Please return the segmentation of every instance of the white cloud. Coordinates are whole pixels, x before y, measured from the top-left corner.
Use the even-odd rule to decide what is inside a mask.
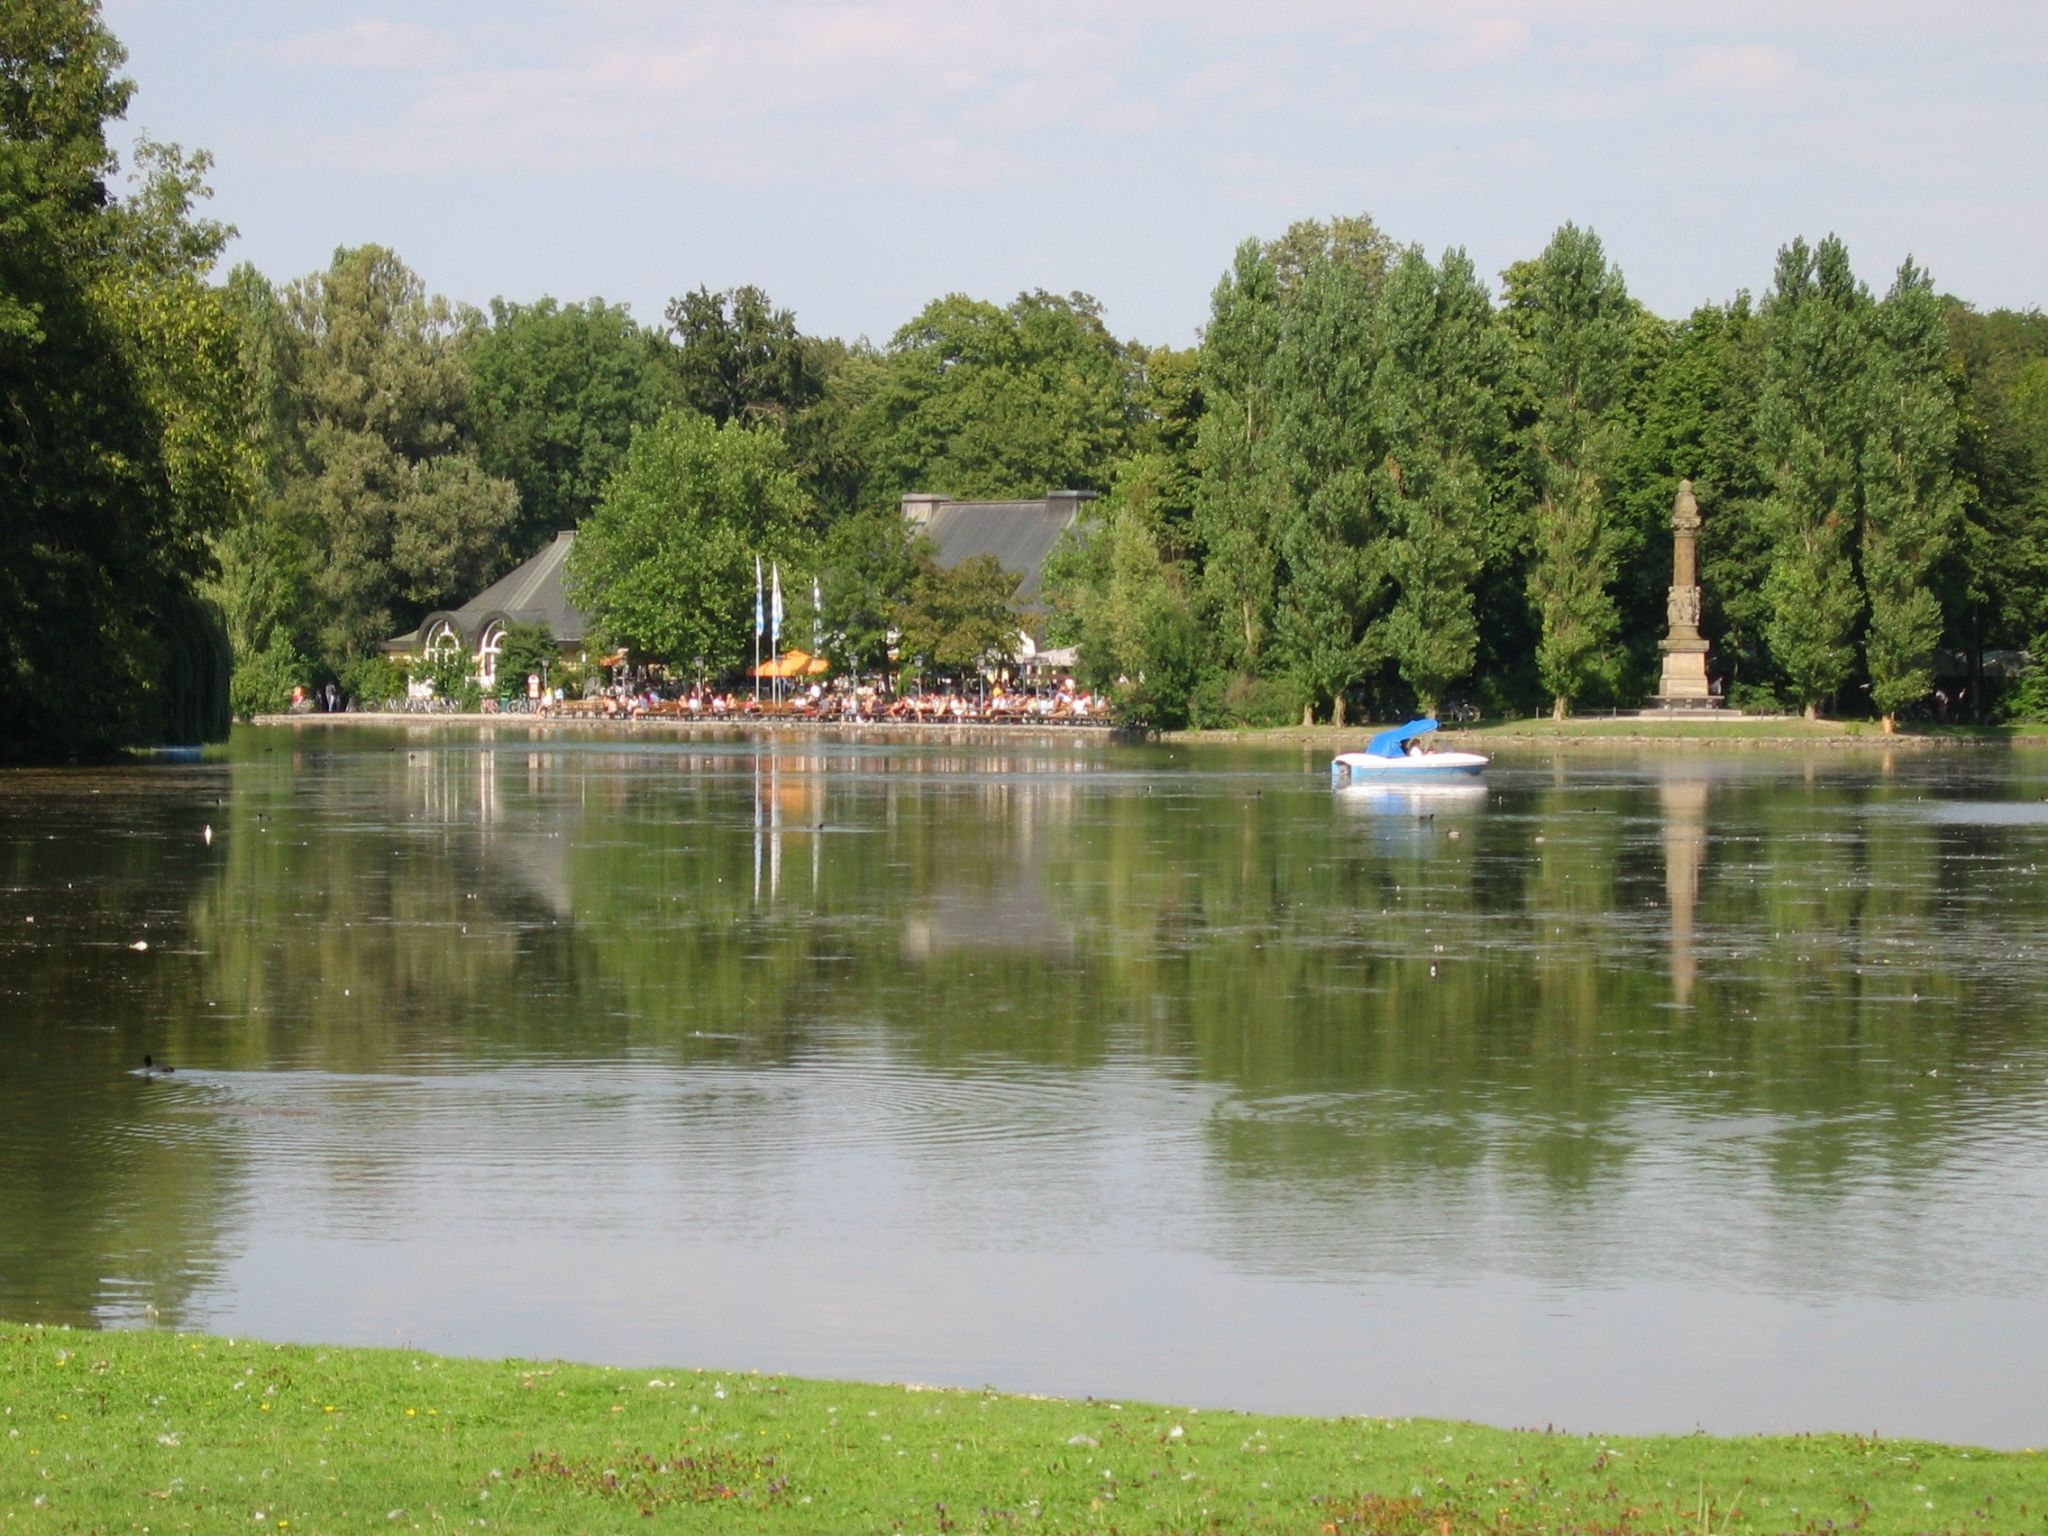
[[[1443,29],[1440,38],[1427,55],[1442,69],[1473,69],[1500,63],[1526,52],[1530,45],[1531,33],[1527,21],[1511,16],[1487,16],[1457,22]]]
[[[457,56],[454,38],[410,23],[399,23],[367,17],[341,28],[302,35],[273,44],[265,51],[273,61],[290,66],[318,69],[418,70],[433,68]]]
[[[1630,69],[1640,65],[1650,52],[1647,44],[1639,38],[1595,36],[1590,38],[1559,43],[1547,50],[1549,56],[1563,62],[1604,69]]]
[[[1742,45],[1705,47],[1691,50],[1675,73],[1674,83],[1682,89],[1714,93],[1741,94],[1768,92],[1791,80],[1797,70],[1794,57],[1786,49],[1768,44],[1751,43]]]

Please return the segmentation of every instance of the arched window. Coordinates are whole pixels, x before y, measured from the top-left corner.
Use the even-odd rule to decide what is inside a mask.
[[[437,658],[445,655],[460,654],[462,647],[460,637],[450,623],[444,621],[429,635],[424,649],[428,656]]]
[[[505,629],[503,623],[493,622],[484,632],[479,652],[479,671],[483,686],[487,689],[495,687],[498,661],[505,637]]]

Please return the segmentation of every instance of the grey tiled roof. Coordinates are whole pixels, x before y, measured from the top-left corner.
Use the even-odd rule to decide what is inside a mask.
[[[1028,611],[1038,611],[1045,563],[1066,530],[1077,522],[1082,503],[1072,498],[1057,497],[1031,500],[957,502],[935,502],[924,527],[937,545],[939,563],[948,569],[978,555],[993,554],[1003,568],[1018,575],[1017,601]]]
[[[494,618],[517,624],[547,624],[559,646],[580,645],[588,638],[589,618],[569,601],[564,587],[566,559],[576,537],[574,530],[559,533],[547,547],[456,609],[430,613],[418,629],[385,642],[386,651],[415,651],[430,628],[451,620],[467,645],[475,645]]]

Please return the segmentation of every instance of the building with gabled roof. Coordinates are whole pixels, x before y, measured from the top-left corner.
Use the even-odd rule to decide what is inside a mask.
[[[1044,613],[1043,582],[1046,563],[1064,536],[1084,523],[1086,504],[1097,498],[1097,492],[1066,490],[1035,499],[964,501],[924,492],[902,497],[902,516],[934,541],[939,565],[949,569],[978,555],[993,555],[1000,566],[1018,578],[1014,596],[1028,623],[1019,641],[1018,659],[1027,671],[1042,673],[1070,670],[1077,659],[1073,648],[1046,649],[1032,631]]]
[[[565,585],[566,561],[577,534],[572,530],[558,533],[549,545],[458,608],[430,612],[415,630],[384,641],[382,649],[388,656],[422,658],[430,654],[452,652],[470,655],[486,688],[495,682],[496,660],[508,624],[546,625],[563,656],[585,661],[590,628],[588,617],[568,599]]]
[[[1015,595],[1020,607],[1031,617],[1043,613],[1042,588],[1045,564],[1063,536],[1081,522],[1085,505],[1096,498],[1096,492],[1066,490],[1037,499],[964,501],[927,493],[904,495],[901,506],[904,518],[933,539],[940,565],[949,569],[977,555],[993,555],[1000,566],[1019,577]]]

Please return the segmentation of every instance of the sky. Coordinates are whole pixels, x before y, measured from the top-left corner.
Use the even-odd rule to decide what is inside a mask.
[[[2048,299],[2048,6],[2031,0],[1205,0],[233,0],[102,0],[138,90],[116,145],[142,134],[213,154],[211,213],[240,231],[229,253],[282,282],[325,266],[337,247],[376,242],[394,249],[434,291],[464,302],[607,299],[652,324],[677,293],[758,284],[809,333],[884,341],[931,300],[954,291],[1000,303],[1030,289],[1093,294],[1115,334],[1150,344],[1192,345],[1235,246],[1304,218],[1366,213],[1399,242],[1467,249],[1483,275],[1534,255],[1565,221],[1596,230],[1636,297],[1667,317],[1768,287],[1776,250],[1795,237],[1842,236],[1861,277],[1881,292],[1907,255],[1978,308],[2035,308]]]

